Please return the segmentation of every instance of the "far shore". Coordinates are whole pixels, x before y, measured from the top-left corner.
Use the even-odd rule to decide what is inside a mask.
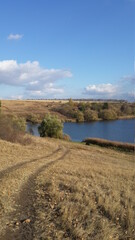
[[[98,119],[94,121],[92,121],[86,122],[87,121],[80,122],[83,123],[88,123],[102,121],[113,121],[122,120],[135,119],[135,116],[131,115],[133,116],[122,116],[116,119],[112,120],[106,120]],[[64,119],[66,120],[62,122],[65,123],[69,123],[67,122],[73,123],[77,123],[75,119]],[[26,119],[26,121],[32,123],[33,124],[37,124],[41,123],[40,119],[39,121],[36,121],[34,122],[28,119]]]
[[[25,118],[27,122],[28,121],[34,123],[40,123],[46,114],[50,114],[57,115],[59,119],[60,118],[63,123],[66,122],[71,122],[75,123],[77,119],[71,116],[70,115],[70,109],[68,114],[68,111],[66,116],[65,114],[64,116],[64,111],[63,113],[59,111],[59,108],[64,106],[64,104],[68,103],[68,100],[1,100],[1,111],[3,114],[10,115],[16,115],[16,116]],[[132,112],[129,116],[126,112],[125,115],[118,116],[115,120],[126,119],[135,119],[135,114],[134,116]],[[117,104],[121,104],[121,102],[115,102],[113,103],[109,102],[109,104],[114,104],[117,108]],[[91,121],[83,120],[79,119],[79,122],[82,123]],[[100,118],[95,118],[97,119],[93,121],[102,121],[102,119]],[[73,107],[73,111],[78,111],[80,111],[78,107],[77,110]],[[96,102],[94,103],[100,104],[101,102],[94,101]],[[77,104],[77,101],[75,101],[75,104]],[[83,102],[81,100],[80,104]],[[107,121],[111,121],[109,120],[104,120]],[[132,103],[132,107],[133,109],[133,105]]]

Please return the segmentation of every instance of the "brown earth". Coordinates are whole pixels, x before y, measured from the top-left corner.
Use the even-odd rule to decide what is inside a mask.
[[[134,182],[135,178],[135,155],[132,153],[126,153],[104,148],[97,146],[86,146],[82,144],[72,143],[48,138],[44,139],[31,137],[32,141],[31,145],[25,146],[15,144],[0,140],[0,240],[12,240],[16,239],[21,240],[26,239],[30,240],[45,239],[51,239],[86,240],[93,239],[97,240],[101,239],[105,240],[112,239],[114,240],[135,239],[135,186]]]

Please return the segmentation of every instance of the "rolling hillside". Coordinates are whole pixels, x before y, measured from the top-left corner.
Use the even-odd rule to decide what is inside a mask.
[[[23,239],[33,240],[40,239],[57,239],[61,240],[66,239],[86,240],[93,239],[114,239],[135,239],[135,187],[134,183],[135,177],[135,163],[134,154],[121,152],[96,146],[86,146],[82,144],[72,143],[49,138],[43,139],[31,137],[32,143],[26,146],[19,145],[0,140],[0,236],[0,240]]]

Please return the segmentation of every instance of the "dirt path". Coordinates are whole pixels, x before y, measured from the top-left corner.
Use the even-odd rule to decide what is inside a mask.
[[[39,173],[43,170],[47,169],[56,162],[61,160],[67,155],[68,151],[65,147],[62,147],[58,145],[56,149],[52,152],[39,158],[34,158],[28,161],[18,163],[0,172],[0,182],[1,180],[0,189],[0,200],[1,198],[0,207],[0,240],[17,239],[33,239],[33,224],[35,216],[34,215],[33,203],[34,199],[34,180]],[[24,221],[28,219],[29,224]]]
[[[5,178],[5,175],[9,174],[14,171],[18,169],[23,166],[24,166],[29,163],[32,163],[37,161],[42,160],[46,158],[50,157],[57,153],[60,149],[59,147],[58,149],[57,149],[52,153],[46,156],[45,155],[39,158],[35,158],[28,161],[23,162],[19,163],[7,168],[4,170],[0,171],[0,178],[1,180],[4,176]]]

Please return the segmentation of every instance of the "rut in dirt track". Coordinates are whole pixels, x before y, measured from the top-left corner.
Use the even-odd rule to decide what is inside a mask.
[[[31,159],[31,160],[19,163],[5,169],[6,170],[0,171],[0,180],[4,177],[5,177],[6,174],[9,174],[14,171],[20,168],[21,167],[26,165],[26,164],[35,162],[43,159],[48,158],[52,156],[61,150],[61,147],[58,147],[57,149],[50,154],[42,156],[43,157],[37,158]]]
[[[36,209],[34,209],[34,205],[33,205],[35,198],[35,180],[38,175],[43,171],[47,170],[49,167],[62,160],[68,155],[69,151],[67,148],[62,155],[54,160],[52,160],[48,163],[41,166],[35,173],[30,176],[26,184],[24,184],[19,195],[19,197],[17,201],[17,205],[18,205],[21,207],[17,209],[15,213],[12,213],[13,215],[12,219],[17,218],[18,218],[19,226],[19,228],[16,227],[16,224],[13,225],[11,229],[7,229],[6,234],[0,239],[3,240],[12,240],[10,239],[19,240],[33,240],[34,238],[34,224],[36,217]],[[29,223],[25,223],[25,221],[21,221],[21,219],[30,219],[30,221]]]

